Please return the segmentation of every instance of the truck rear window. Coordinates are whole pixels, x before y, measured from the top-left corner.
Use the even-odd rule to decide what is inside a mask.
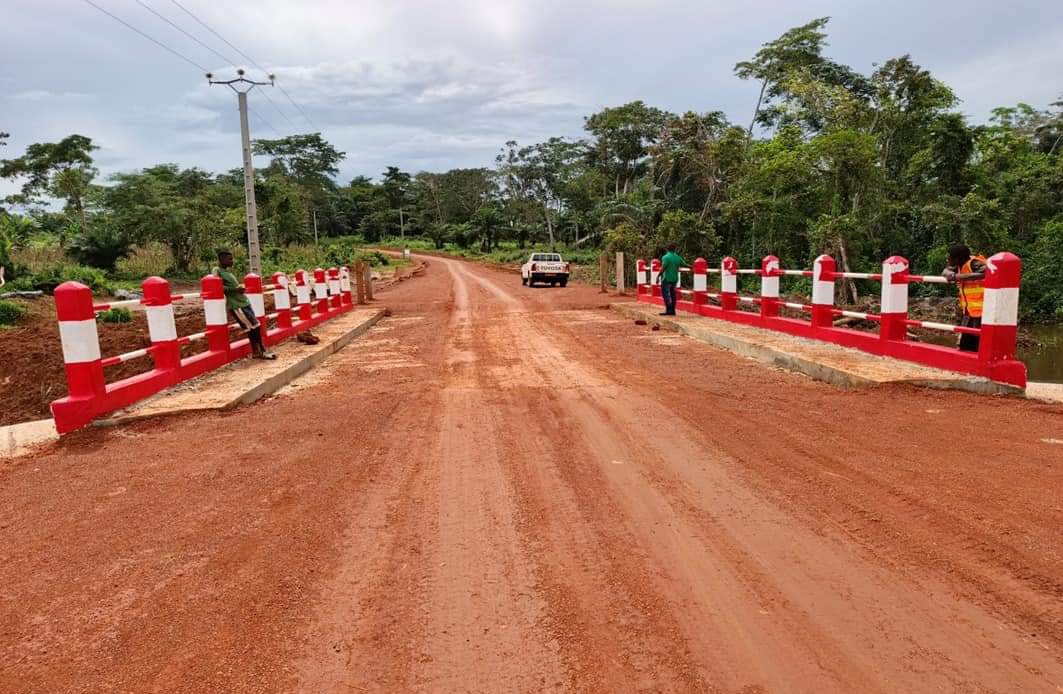
[[[545,262],[561,262],[561,256],[558,254],[533,254],[532,261]]]

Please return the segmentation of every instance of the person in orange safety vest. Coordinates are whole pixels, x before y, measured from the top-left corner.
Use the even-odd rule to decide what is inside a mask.
[[[986,267],[986,257],[978,255],[972,256],[970,249],[965,245],[954,245],[948,249],[948,265],[943,273],[947,280],[957,284],[959,296],[960,326],[976,328],[981,327],[984,297],[984,282]],[[977,352],[979,348],[979,335],[960,334],[959,350]]]

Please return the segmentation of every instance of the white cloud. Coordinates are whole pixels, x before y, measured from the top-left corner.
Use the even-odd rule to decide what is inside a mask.
[[[12,101],[21,102],[60,102],[83,101],[90,101],[96,99],[95,95],[77,92],[55,92],[44,90],[30,90],[14,93],[9,97]]]

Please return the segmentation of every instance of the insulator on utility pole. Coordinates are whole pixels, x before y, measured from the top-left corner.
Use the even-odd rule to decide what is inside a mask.
[[[207,73],[206,77],[211,85],[220,84],[228,86],[237,94],[240,120],[244,176],[244,183],[249,265],[250,272],[262,276],[261,255],[258,230],[257,211],[254,186],[255,182],[248,118],[248,93],[256,86],[274,86],[274,75],[270,74],[268,82],[260,82],[246,79],[244,69],[237,69],[237,79],[227,80],[213,80],[213,73]]]

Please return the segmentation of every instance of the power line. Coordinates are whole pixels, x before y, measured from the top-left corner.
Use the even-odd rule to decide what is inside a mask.
[[[273,107],[288,123],[291,127],[293,131],[298,132],[299,128],[294,123],[277,105],[270,97],[267,91],[261,91],[262,94]]]
[[[187,31],[154,9],[141,0],[135,0],[139,5],[183,34],[187,37],[214,54],[226,63],[233,64],[231,60]]]
[[[195,67],[205,74],[208,70],[191,59],[165,44],[133,26],[90,0],[83,0],[88,4],[136,33],[154,43],[165,50]]]
[[[269,121],[258,112],[254,110],[249,108],[249,113],[255,117],[269,128],[276,134],[278,138],[282,138],[283,136]]]
[[[321,131],[314,123],[300,106],[295,102],[281,84],[276,84],[277,88],[284,94],[291,104],[295,107],[311,126],[314,130]]]
[[[135,0],[139,5],[183,34],[187,37],[212,53],[226,63],[230,64],[234,69],[237,68],[235,62],[178,25],[151,7],[141,0]],[[263,92],[263,95],[269,102],[288,123],[295,132],[298,129],[288,116],[283,112],[269,96],[267,92]]]
[[[171,2],[187,14],[194,20],[206,29],[229,47],[264,73],[268,73],[268,71],[247,55],[241,51],[193,13],[182,5],[178,0],[171,0]]]
[[[256,61],[238,48],[222,36],[197,16],[185,7],[177,0],[170,1],[233,50],[261,71],[268,74],[269,72]],[[320,130],[288,93],[280,84],[275,85],[310,125],[316,130]]]

